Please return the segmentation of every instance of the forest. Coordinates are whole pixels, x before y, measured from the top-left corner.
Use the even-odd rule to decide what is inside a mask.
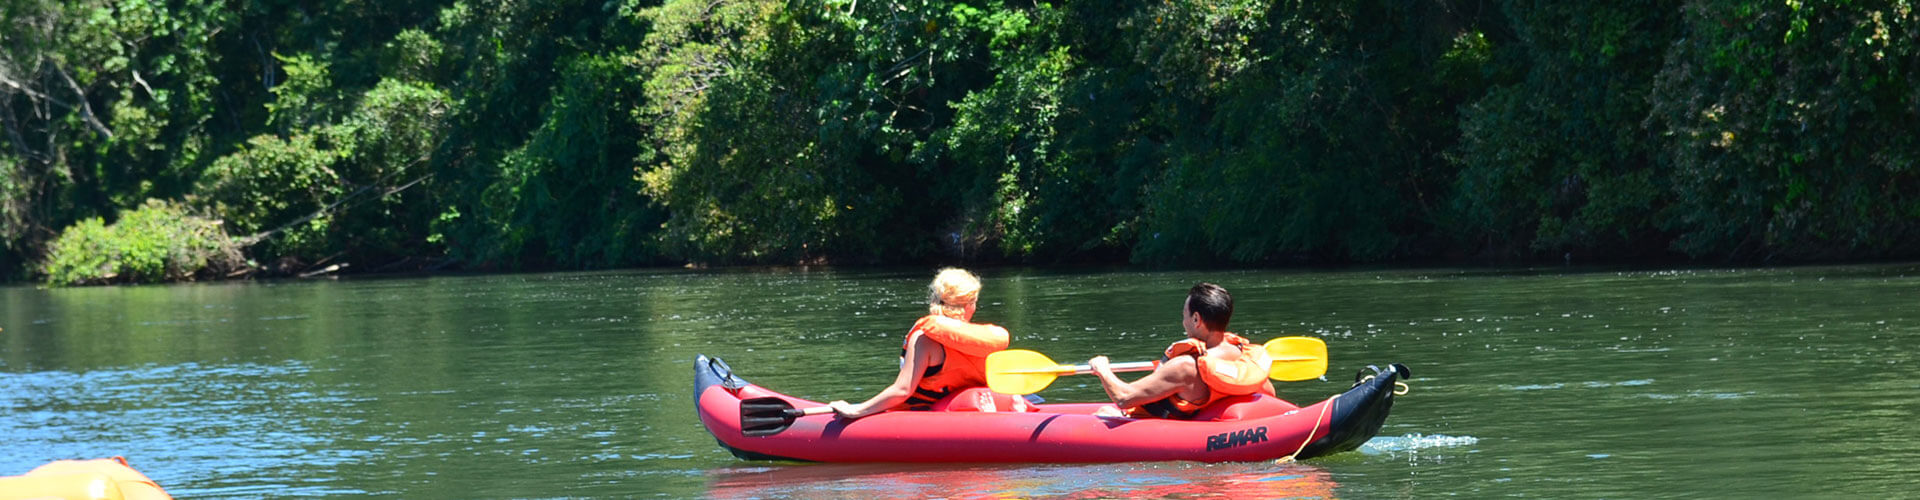
[[[374,0],[0,0],[0,279],[67,285],[300,275],[322,272],[510,271],[689,265],[970,263],[1306,266],[1409,262],[1584,263],[1661,261],[1748,265],[1920,258],[1920,53],[1920,17],[1909,0],[1871,1],[1185,0],[1181,1],[719,0],[482,1]]]

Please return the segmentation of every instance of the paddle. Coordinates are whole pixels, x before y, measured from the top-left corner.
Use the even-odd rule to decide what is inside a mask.
[[[744,436],[766,436],[776,434],[783,431],[792,425],[796,419],[803,416],[825,414],[834,411],[828,406],[811,407],[804,409],[796,409],[786,400],[776,397],[762,397],[742,400],[740,404],[742,432]]]
[[[1273,362],[1269,370],[1270,378],[1282,381],[1303,381],[1322,377],[1326,373],[1328,361],[1328,352],[1325,342],[1319,338],[1295,336],[1272,339],[1263,345],[1264,349]]]
[[[988,386],[995,392],[1018,395],[1036,393],[1049,385],[1060,375],[1093,373],[1088,365],[1060,365],[1040,353],[1028,350],[1005,350],[988,355],[986,366]],[[1284,337],[1267,342],[1262,346],[1272,361],[1268,377],[1283,381],[1300,381],[1321,377],[1325,372],[1327,364],[1327,352],[1325,342],[1315,337]],[[1151,371],[1159,365],[1158,361],[1109,364],[1113,372]]]

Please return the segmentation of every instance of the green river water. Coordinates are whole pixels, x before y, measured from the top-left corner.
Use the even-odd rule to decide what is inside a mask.
[[[693,416],[691,366],[696,353],[722,358],[747,380],[803,398],[860,400],[892,380],[904,330],[922,313],[932,269],[653,271],[202,284],[74,289],[0,288],[0,477],[58,459],[123,456],[179,498],[385,497],[410,499],[552,497],[778,498],[1058,497],[1411,498],[1899,498],[1920,489],[1920,385],[1913,362],[1920,345],[1920,264],[1732,270],[1404,270],[1155,272],[988,269],[977,320],[1009,327],[1015,345],[1073,363],[1101,353],[1120,361],[1147,360],[1180,336],[1178,310],[1187,287],[1200,280],[1220,282],[1237,297],[1233,330],[1257,341],[1288,334],[1324,337],[1333,359],[1327,380],[1277,384],[1282,396],[1304,405],[1343,390],[1364,365],[1404,362],[1415,375],[1378,436],[1358,451],[1296,463],[1055,465],[834,465],[740,461],[721,449]],[[1104,397],[1089,377],[1064,377],[1041,394],[1055,403]]]

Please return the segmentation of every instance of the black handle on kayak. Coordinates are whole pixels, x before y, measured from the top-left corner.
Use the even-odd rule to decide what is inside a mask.
[[[1411,379],[1410,369],[1406,365],[1399,363],[1391,363],[1387,368],[1383,369],[1374,365],[1368,365],[1357,372],[1355,378],[1355,385],[1357,385],[1369,376],[1368,370],[1372,370],[1374,376],[1383,376],[1390,372],[1397,374],[1399,378],[1404,380]]]
[[[742,433],[746,436],[758,437],[776,434],[790,427],[796,419],[803,416],[831,413],[832,407],[824,406],[796,409],[786,400],[776,397],[762,397],[742,400],[740,404]]]

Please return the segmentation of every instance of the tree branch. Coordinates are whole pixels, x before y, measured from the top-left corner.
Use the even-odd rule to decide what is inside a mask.
[[[12,88],[29,96],[35,99],[44,100],[51,100],[58,101],[47,95],[35,91],[31,88],[13,80],[7,78],[4,74],[0,74],[0,84]]]
[[[291,228],[329,214],[342,205],[373,189],[375,185],[367,185],[312,213],[282,225],[273,229],[253,234],[236,240],[240,246],[250,246]],[[403,185],[385,190],[380,194],[368,200],[379,199],[387,197],[415,186],[434,175],[431,171]],[[356,206],[367,201],[363,200],[348,206]]]
[[[146,91],[150,98],[158,98],[148,83],[142,77],[137,69],[131,69],[131,73],[134,80],[140,87]]]
[[[90,126],[109,139],[112,139],[114,134],[98,119],[92,109],[84,91],[57,63],[52,66],[71,88],[79,99],[82,115]]]

